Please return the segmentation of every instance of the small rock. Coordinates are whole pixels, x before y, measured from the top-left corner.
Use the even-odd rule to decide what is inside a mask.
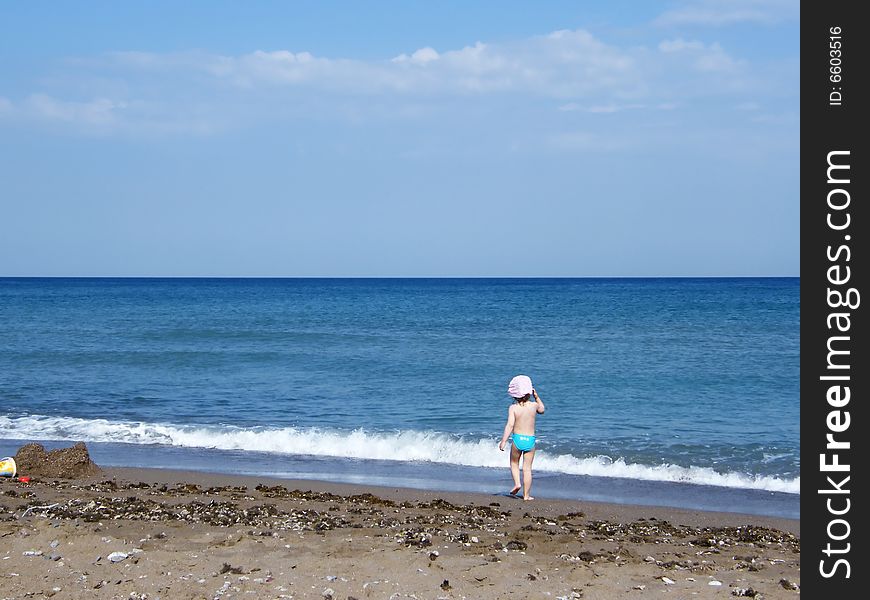
[[[669,578],[665,576],[661,576],[660,578],[662,582],[666,585],[674,585],[675,582]]]
[[[30,550],[22,552],[23,556],[40,556],[44,553],[40,550]]]
[[[53,548],[57,548],[59,545],[59,541],[57,540],[52,540],[54,541],[50,542],[50,547]]]
[[[338,577],[334,575],[330,575],[325,577],[326,580],[331,582],[337,580],[338,578]]]
[[[327,588],[325,589],[324,589],[321,595],[325,600],[333,600],[335,592],[331,588]]]
[[[448,580],[446,579],[440,584],[440,588],[445,591],[447,591],[451,589],[451,587]]]
[[[799,586],[792,582],[787,579],[781,579],[779,582],[780,586],[787,590],[798,590]]]
[[[242,574],[244,570],[240,567],[234,567],[228,563],[223,563],[220,574],[232,573],[230,574]]]
[[[471,543],[479,543],[479,538],[475,536],[472,536],[470,539]]]
[[[122,561],[128,558],[129,555],[127,553],[116,551],[109,554],[107,558],[110,562],[115,563]]]
[[[644,590],[646,586],[644,585],[636,585],[631,589],[643,591]]]
[[[440,553],[436,550],[429,553],[429,560],[432,561],[433,561],[438,558],[439,554]]]
[[[656,559],[653,557],[649,555],[644,558],[644,560],[645,562],[652,563],[656,562]]]
[[[717,580],[712,580],[708,582],[709,587],[710,586],[721,586],[722,584],[722,582]]]

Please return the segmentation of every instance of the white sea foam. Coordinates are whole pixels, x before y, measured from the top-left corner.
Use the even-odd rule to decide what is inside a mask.
[[[504,467],[505,455],[497,449],[496,439],[471,439],[430,431],[402,431],[391,433],[374,433],[363,430],[343,431],[308,428],[244,428],[220,425],[179,425],[41,416],[11,417],[0,416],[0,437],[12,439],[73,440],[138,444],[156,444],[193,448],[206,448],[346,458],[407,461],[420,461],[481,467]],[[708,467],[627,463],[622,459],[613,460],[606,456],[580,457],[569,454],[551,454],[542,448],[535,458],[535,470],[579,475],[690,483],[723,487],[764,490],[800,494],[800,478],[787,479],[731,472],[722,473]]]

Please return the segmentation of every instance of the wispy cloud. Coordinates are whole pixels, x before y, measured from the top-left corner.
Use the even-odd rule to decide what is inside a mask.
[[[392,62],[398,63],[402,63],[425,64],[439,59],[440,57],[439,53],[431,47],[424,47],[414,52],[409,56],[404,53],[392,59]]]
[[[628,110],[635,110],[647,108],[647,105],[639,103],[627,104],[620,104],[592,105],[583,105],[571,102],[557,107],[561,112],[571,112],[580,111],[595,114],[607,114],[616,113]]]
[[[155,106],[143,101],[128,102],[101,97],[84,100],[66,100],[42,93],[36,93],[16,102],[0,97],[0,116],[24,124],[30,123],[57,124],[85,134],[100,135],[123,133],[158,135],[169,133],[188,133],[203,134],[212,132],[211,126],[192,115],[170,115],[166,107]]]
[[[665,39],[653,48],[630,44],[613,45],[582,29],[558,31],[507,42],[492,43],[478,42],[453,50],[424,46],[381,59],[319,56],[307,51],[260,50],[231,56],[197,51],[169,53],[118,51],[65,61],[62,77],[44,77],[45,87],[19,99],[0,100],[0,113],[61,126],[75,126],[86,132],[173,133],[208,134],[258,123],[276,123],[315,119],[358,123],[374,119],[424,119],[448,111],[454,118],[465,109],[471,112],[499,103],[521,104],[530,114],[542,109],[552,113],[616,114],[628,111],[670,109],[695,97],[727,97],[731,106],[748,99],[733,94],[753,87],[746,82],[754,73],[717,43],[679,38]]]
[[[605,43],[583,30],[566,30],[505,44],[487,44],[480,42],[455,50],[440,51],[428,46],[381,61],[363,61],[350,58],[326,58],[303,52],[260,50],[239,56],[189,55],[163,55],[136,53],[115,53],[111,59],[132,69],[177,68],[185,65],[242,88],[268,85],[290,87],[310,87],[351,94],[397,93],[406,95],[477,94],[516,92],[539,96],[562,97],[582,96],[600,91],[628,94],[636,93],[639,74],[636,59],[630,52]]]
[[[686,41],[681,38],[673,40],[663,40],[658,46],[660,51],[667,53],[679,52],[689,50],[700,50],[705,48],[704,44],[699,41]]]
[[[63,101],[44,94],[32,94],[22,105],[24,112],[37,117],[66,122],[74,122],[96,126],[107,126],[115,124],[118,120],[118,112],[125,108],[125,104],[105,98],[99,98],[85,102]]]
[[[589,131],[566,131],[549,135],[546,142],[549,147],[562,151],[573,151],[599,153],[620,151],[637,143],[636,138],[632,143],[624,138],[619,138],[612,135],[605,135]]]
[[[693,25],[716,26],[725,26],[746,23],[773,24],[786,20],[795,19],[799,16],[799,0],[701,0],[686,2],[676,8],[666,11],[655,20],[655,24],[663,26]]]
[[[687,41],[680,38],[672,40],[661,41],[658,47],[663,54],[684,55],[692,66],[699,71],[706,72],[734,72],[738,68],[739,62],[733,58],[716,42],[708,45],[696,40]]]

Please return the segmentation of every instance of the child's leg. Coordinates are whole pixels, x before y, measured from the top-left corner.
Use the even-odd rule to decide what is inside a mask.
[[[511,442],[510,465],[511,474],[514,482],[514,487],[510,492],[512,495],[517,493],[521,489],[520,478],[520,468],[519,463],[522,452]]]
[[[523,474],[523,496],[525,500],[532,500],[530,493],[532,482],[532,466],[534,457],[536,450],[533,449],[524,453],[523,454],[523,462],[522,466]]]

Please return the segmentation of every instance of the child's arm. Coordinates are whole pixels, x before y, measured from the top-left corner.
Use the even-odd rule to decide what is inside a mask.
[[[538,395],[536,390],[533,388],[532,392],[535,399],[537,405],[536,408],[536,412],[539,414],[543,414],[546,409],[541,399]]]
[[[508,419],[507,424],[506,424],[501,442],[499,444],[499,449],[503,452],[508,438],[512,432],[514,427],[515,417],[513,409],[513,405],[509,408]]]

